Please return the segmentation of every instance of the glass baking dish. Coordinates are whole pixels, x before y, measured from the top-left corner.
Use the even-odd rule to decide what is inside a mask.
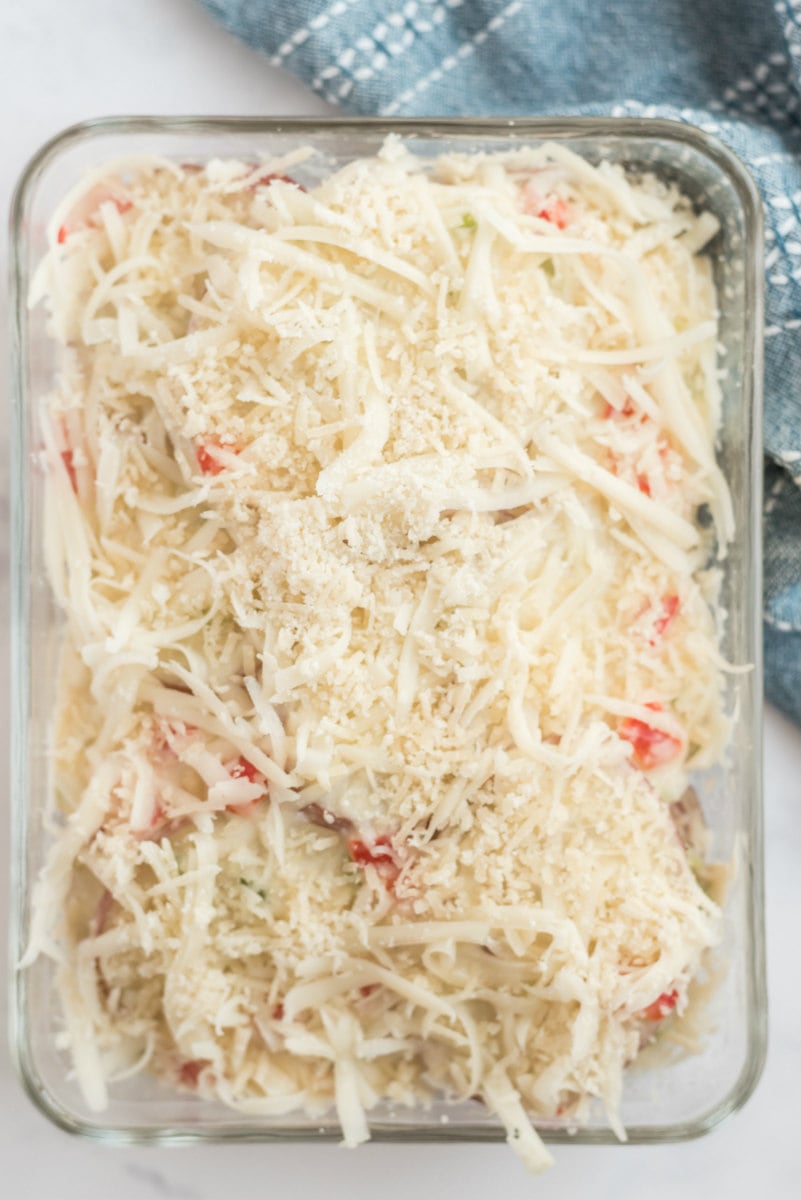
[[[522,120],[311,120],[111,118],[78,125],[53,139],[33,158],[19,183],[12,210],[13,493],[12,740],[13,855],[11,981],[11,1037],[21,1081],[44,1114],[66,1130],[117,1143],[339,1139],[336,1117],[247,1118],[216,1104],[172,1091],[146,1076],[115,1084],[109,1108],[100,1115],[89,1110],[57,1044],[59,1017],[51,964],[41,959],[25,971],[16,968],[24,949],[31,910],[31,889],[47,848],[48,743],[61,619],[47,583],[42,543],[43,475],[37,463],[38,411],[57,370],[57,346],[48,338],[42,307],[29,311],[26,300],[33,271],[46,246],[45,226],[56,205],[87,169],[122,154],[153,153],[190,163],[229,156],[246,160],[309,143],[321,152],[313,169],[324,172],[377,150],[388,133],[397,133],[414,152],[425,157],[449,151],[496,150],[557,139],[591,160],[605,159],[674,180],[693,201],[716,214],[722,226],[711,247],[720,299],[724,406],[718,458],[732,488],[737,534],[724,567],[722,599],[727,611],[722,650],[733,664],[752,664],[752,669],[729,674],[729,709],[736,715],[727,765],[696,780],[712,835],[711,857],[735,862],[736,871],[726,907],[721,959],[726,971],[709,1004],[707,1030],[700,1053],[633,1069],[628,1074],[620,1115],[632,1144],[684,1139],[702,1134],[743,1104],[759,1080],[766,1044],[761,811],[761,619],[760,586],[762,243],[760,202],[752,180],[730,150],[693,127],[665,121],[602,118]],[[369,1113],[372,1136],[378,1140],[437,1141],[500,1141],[506,1134],[479,1103],[441,1104],[417,1111],[383,1105]],[[556,1120],[538,1126],[546,1140],[605,1144],[617,1139],[600,1111],[577,1131]]]

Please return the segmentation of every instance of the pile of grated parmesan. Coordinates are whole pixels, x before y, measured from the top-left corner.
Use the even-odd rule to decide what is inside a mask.
[[[587,163],[562,146],[422,160],[391,138],[376,159],[352,162],[307,192],[293,181],[315,164],[310,150],[260,164],[127,159],[95,171],[59,208],[32,300],[46,299],[63,356],[60,383],[43,416],[48,570],[66,620],[54,745],[56,806],[65,817],[38,887],[29,954],[56,958],[67,1045],[88,1103],[103,1107],[109,1081],[143,1069],[256,1117],[336,1109],[348,1145],[365,1140],[373,1106],[479,1098],[502,1120],[514,1146],[535,1169],[549,1160],[530,1122],[557,1117],[576,1126],[600,1099],[616,1132],[624,1068],[656,1028],[686,1007],[688,985],[717,935],[720,911],[695,878],[675,815],[687,810],[689,772],[718,763],[726,743],[711,561],[732,536],[729,497],[714,456],[719,413],[715,290],[703,247],[717,228],[670,185]]]

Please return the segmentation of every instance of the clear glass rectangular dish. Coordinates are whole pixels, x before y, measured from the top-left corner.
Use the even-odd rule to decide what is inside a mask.
[[[47,582],[42,542],[43,476],[37,458],[39,408],[56,375],[58,348],[47,335],[42,307],[29,311],[26,300],[33,271],[46,247],[45,226],[57,203],[88,169],[122,154],[154,153],[186,163],[228,156],[246,160],[309,143],[320,151],[321,170],[333,170],[355,157],[375,153],[388,133],[396,132],[417,155],[432,156],[448,151],[498,150],[550,140],[562,141],[592,161],[604,159],[675,181],[693,201],[716,215],[722,227],[711,247],[720,302],[724,406],[718,457],[733,494],[736,536],[724,566],[722,601],[727,611],[722,650],[731,662],[753,668],[730,675],[728,705],[736,715],[727,765],[697,781],[712,836],[711,857],[736,861],[736,876],[726,905],[722,954],[727,970],[709,1005],[709,1027],[700,1054],[629,1071],[620,1114],[632,1144],[697,1137],[744,1103],[759,1079],[766,1043],[761,824],[761,726],[762,710],[760,585],[762,244],[760,204],[753,182],[728,149],[692,127],[662,121],[596,118],[528,120],[278,120],[116,118],[86,123],[62,133],[35,156],[20,181],[12,210],[13,532],[12,561],[12,748],[13,854],[11,978],[11,1040],[23,1085],[41,1110],[64,1129],[115,1142],[184,1142],[205,1138],[246,1141],[339,1139],[337,1118],[248,1119],[221,1106],[170,1091],[147,1076],[116,1084],[106,1113],[90,1112],[56,1042],[59,1018],[51,965],[42,959],[24,971],[17,970],[29,929],[32,885],[43,862],[48,840],[43,821],[48,791],[48,749],[61,621]],[[370,1112],[371,1135],[378,1140],[439,1141],[499,1141],[506,1133],[480,1105],[436,1103],[425,1111],[382,1106]],[[601,1143],[617,1140],[601,1112],[576,1131],[555,1120],[538,1126],[546,1140]]]

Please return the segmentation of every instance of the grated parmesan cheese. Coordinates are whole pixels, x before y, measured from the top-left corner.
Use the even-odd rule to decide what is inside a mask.
[[[89,1104],[102,1108],[112,1081],[144,1069],[257,1117],[336,1109],[347,1145],[365,1141],[374,1105],[482,1098],[532,1170],[550,1162],[532,1123],[557,1117],[577,1126],[600,1101],[616,1131],[623,1074],[653,1023],[686,1006],[688,986],[718,935],[720,909],[698,884],[670,815],[694,764],[719,761],[726,741],[710,562],[731,539],[731,507],[713,448],[720,404],[715,373],[716,300],[709,262],[699,253],[716,228],[671,186],[585,162],[561,146],[418,161],[393,138],[375,160],[353,162],[306,193],[284,174],[311,161],[310,150],[262,164],[216,161],[200,167],[138,157],[95,171],[58,209],[36,283],[64,352],[60,383],[43,413],[48,570],[66,621],[55,729],[55,803],[66,817],[38,886],[28,954],[57,957],[67,1042]]]

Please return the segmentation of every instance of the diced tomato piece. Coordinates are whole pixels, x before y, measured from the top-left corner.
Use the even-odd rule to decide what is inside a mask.
[[[59,228],[57,234],[57,244],[64,244],[70,235],[80,229],[96,226],[96,214],[102,203],[111,202],[122,215],[133,207],[133,202],[126,197],[112,192],[103,185],[98,185],[79,200],[67,219]]]
[[[252,816],[261,805],[267,794],[267,789],[265,779],[252,763],[240,756],[238,760],[227,768],[232,779],[245,779],[252,783],[263,785],[265,789],[264,794],[244,803],[227,805],[225,811],[241,816]]]
[[[385,834],[377,836],[372,844],[366,843],[362,838],[352,837],[348,839],[347,846],[349,854],[353,862],[361,866],[373,865],[382,878],[387,888],[391,891],[401,871],[396,859],[396,854],[389,836]]]
[[[618,456],[606,447],[605,456],[608,471],[621,478],[626,482],[632,485],[636,484],[639,491],[650,498],[652,492],[650,478],[644,473],[635,473],[628,464],[623,464],[624,468],[621,472],[621,462]],[[608,410],[612,407],[607,404],[607,410],[604,415],[605,419],[611,415]],[[623,414],[617,413],[612,419],[616,419]]]
[[[663,993],[640,1013],[641,1018],[650,1021],[658,1021],[663,1019],[675,1008],[679,998],[679,993],[675,988],[670,991]]]
[[[208,1060],[197,1059],[184,1062],[178,1069],[178,1076],[180,1083],[187,1087],[196,1087],[201,1073],[209,1064]]]
[[[263,782],[263,778],[254,765],[241,756],[229,769],[229,773],[232,778],[244,778],[251,782]]]
[[[603,415],[604,419],[629,419],[635,416],[639,416],[640,421],[645,421],[649,418],[646,413],[638,412],[630,397],[627,397],[622,408],[619,409],[607,402],[605,408]]]
[[[274,1005],[271,1015],[273,1020],[280,1021],[284,1019],[285,1012],[283,1003],[280,1001]]]
[[[536,214],[538,218],[545,220],[555,225],[561,230],[565,229],[568,224],[570,219],[568,206],[565,201],[558,197],[553,197],[548,199]]]
[[[653,624],[654,632],[656,636],[663,636],[679,611],[680,603],[679,596],[672,594],[663,596],[661,603],[661,613],[655,620]]]
[[[78,491],[77,476],[76,470],[74,464],[74,458],[72,449],[66,449],[61,452],[61,457],[68,475],[73,492],[77,495]]]
[[[360,865],[374,864],[384,862],[394,862],[394,855],[389,837],[385,835],[379,835],[371,847],[360,838],[352,838],[348,840],[348,850],[352,860]]]
[[[208,475],[216,475],[225,470],[226,464],[219,455],[218,451],[234,454],[239,454],[243,448],[214,436],[211,436],[197,442],[196,450],[198,465],[202,473]]]
[[[636,718],[625,718],[618,729],[619,736],[630,743],[633,748],[633,758],[636,765],[645,772],[666,764],[676,758],[681,751],[682,744],[679,738],[660,729],[654,728]],[[661,705],[650,703],[645,706],[655,711],[661,711]]]
[[[216,444],[210,440],[207,442],[201,442],[197,448],[197,458],[200,469],[203,474],[217,475],[224,469],[224,465],[219,458],[214,455],[213,450]]]
[[[549,222],[555,225],[560,229],[564,229],[569,222],[570,218],[569,208],[566,202],[557,196],[543,196],[536,184],[535,178],[530,178],[521,189],[521,202],[523,211],[527,214]]]

